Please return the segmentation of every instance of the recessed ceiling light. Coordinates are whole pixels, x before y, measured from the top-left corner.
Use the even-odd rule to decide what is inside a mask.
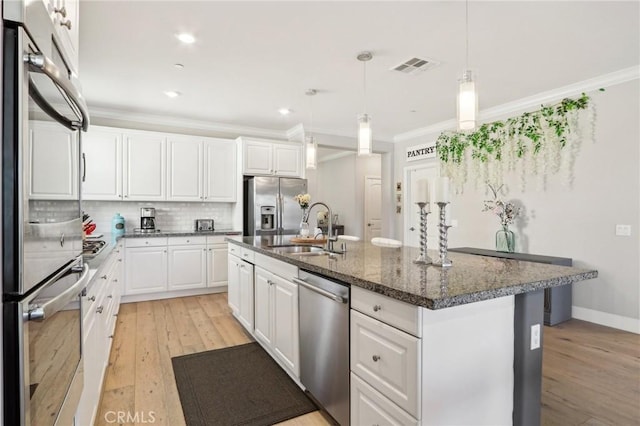
[[[165,91],[164,93],[167,97],[171,98],[175,98],[181,95],[181,93],[177,91]]]
[[[183,69],[184,67],[184,65],[180,63],[176,63],[175,65],[174,63],[174,67],[177,69]]]
[[[291,113],[291,110],[287,108],[281,108],[277,111],[282,115],[285,116]]]
[[[188,33],[180,33],[175,36],[180,40],[180,41],[186,44],[191,44],[195,42],[196,40],[194,36],[192,34]]]

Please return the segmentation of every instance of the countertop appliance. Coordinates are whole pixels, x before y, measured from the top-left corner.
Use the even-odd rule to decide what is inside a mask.
[[[87,130],[89,123],[87,109],[65,53],[43,1],[2,1],[3,20],[2,71],[3,75],[2,146],[2,207],[3,367],[3,425],[35,425],[72,424],[82,389],[83,377],[81,339],[82,307],[81,294],[88,280],[88,267],[82,263],[82,218],[80,205],[81,149],[81,130]],[[58,184],[63,180],[67,184],[65,193],[60,193]],[[61,156],[60,147],[65,147]]]
[[[210,231],[214,231],[214,220],[212,219],[196,219],[195,222],[195,231],[202,232]]]
[[[144,207],[140,209],[141,220],[140,218],[141,222],[140,232],[145,233],[156,233],[155,218],[156,213],[155,208],[149,207]]]
[[[298,234],[303,212],[294,197],[299,194],[307,193],[307,180],[295,178],[261,177],[249,177],[244,179],[244,235],[271,235]]]
[[[315,400],[342,426],[349,426],[349,378],[350,374],[349,357],[349,313],[350,287],[301,270],[298,278],[293,279],[299,286],[299,321],[300,343],[300,381]]]

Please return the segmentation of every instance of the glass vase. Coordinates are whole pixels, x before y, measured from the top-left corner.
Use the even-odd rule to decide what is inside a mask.
[[[309,224],[306,222],[302,221],[300,224],[300,228],[299,233],[301,237],[305,238],[309,236]]]
[[[509,229],[507,225],[503,225],[502,229],[497,231],[495,236],[496,244],[496,251],[503,252],[513,253],[515,249],[515,236],[513,232]]]

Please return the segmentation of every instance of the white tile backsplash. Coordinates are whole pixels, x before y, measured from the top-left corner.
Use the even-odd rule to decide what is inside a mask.
[[[214,219],[215,230],[232,229],[232,203],[169,202],[131,202],[109,201],[82,201],[83,209],[97,225],[95,233],[111,232],[111,223],[114,215],[119,212],[125,219],[125,232],[129,233],[140,227],[140,207],[154,207],[156,211],[156,228],[162,231],[172,232],[192,231],[195,227],[194,223],[195,219]]]

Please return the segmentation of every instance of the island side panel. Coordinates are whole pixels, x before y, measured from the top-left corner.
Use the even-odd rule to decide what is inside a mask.
[[[542,356],[544,309],[544,290],[539,290],[534,292],[515,295],[514,329],[515,333],[514,346],[514,401],[513,426],[539,426],[541,417],[540,409],[541,405],[542,367]],[[538,348],[531,350],[531,327],[538,324],[540,332],[540,344]]]
[[[509,425],[512,421],[514,377],[514,295],[438,310],[423,309],[422,368],[422,425],[464,424],[483,425]]]

